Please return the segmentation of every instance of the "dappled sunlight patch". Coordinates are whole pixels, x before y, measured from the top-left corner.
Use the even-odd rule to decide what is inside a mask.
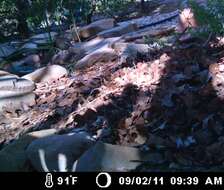
[[[198,25],[193,12],[192,9],[188,8],[185,8],[181,13],[179,17],[179,26],[178,30],[181,32],[184,32],[186,29],[198,27],[196,26]]]
[[[137,63],[135,66],[131,67],[124,68],[116,72],[115,75],[116,76],[114,80],[117,85],[122,87],[130,83],[137,86],[143,90],[145,90],[148,88],[152,87],[152,85],[159,84],[161,78],[166,74],[166,70],[165,70],[170,59],[168,55],[164,54],[157,60],[151,62],[141,63]]]
[[[213,92],[214,95],[215,93],[220,100],[224,100],[224,93],[223,89],[224,85],[224,66],[223,62],[219,62],[221,63],[214,63],[209,66],[209,71],[211,82],[210,88],[211,86],[210,92]]]

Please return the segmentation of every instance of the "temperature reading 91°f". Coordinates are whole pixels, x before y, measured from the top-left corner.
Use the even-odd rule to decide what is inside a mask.
[[[62,177],[58,177],[57,180],[57,184],[60,185],[75,185],[78,181],[78,177],[75,177],[71,175],[70,176]]]

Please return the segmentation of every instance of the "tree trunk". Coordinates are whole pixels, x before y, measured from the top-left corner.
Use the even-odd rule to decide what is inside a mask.
[[[140,4],[141,8],[141,12],[144,13],[145,13],[145,9],[146,11],[145,6],[145,0],[141,0],[141,6]]]
[[[27,16],[26,13],[29,8],[29,5],[27,1],[25,0],[16,0],[15,4],[17,9],[17,16],[18,24],[17,29],[19,33],[22,38],[26,38],[29,37],[29,30],[28,25],[26,19]]]
[[[92,17],[94,14],[96,10],[96,0],[92,0],[91,6],[91,10],[89,14],[87,16],[87,24],[90,24],[92,21]]]

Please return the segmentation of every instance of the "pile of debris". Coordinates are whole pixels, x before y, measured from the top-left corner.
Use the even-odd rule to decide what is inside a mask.
[[[220,105],[223,101],[223,53],[217,43],[213,43],[210,47],[204,47],[200,40],[193,38],[187,34],[182,36],[178,44],[175,32],[178,26],[178,20],[179,10],[173,12],[135,19],[115,24],[114,19],[103,19],[81,28],[77,31],[84,42],[75,42],[77,38],[70,41],[68,46],[63,45],[65,36],[57,36],[55,41],[61,45],[61,50],[54,55],[47,66],[30,73],[21,77],[4,72],[0,73],[0,105],[2,110],[0,121],[0,139],[2,146],[0,153],[0,171],[130,171],[134,170],[143,171],[213,171],[222,170],[224,155],[222,148],[224,141],[224,111]]]

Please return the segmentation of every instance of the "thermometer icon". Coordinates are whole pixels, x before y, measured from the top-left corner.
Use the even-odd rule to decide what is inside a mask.
[[[47,173],[46,176],[45,186],[48,188],[52,188],[54,184],[53,185],[52,174],[51,173]]]

